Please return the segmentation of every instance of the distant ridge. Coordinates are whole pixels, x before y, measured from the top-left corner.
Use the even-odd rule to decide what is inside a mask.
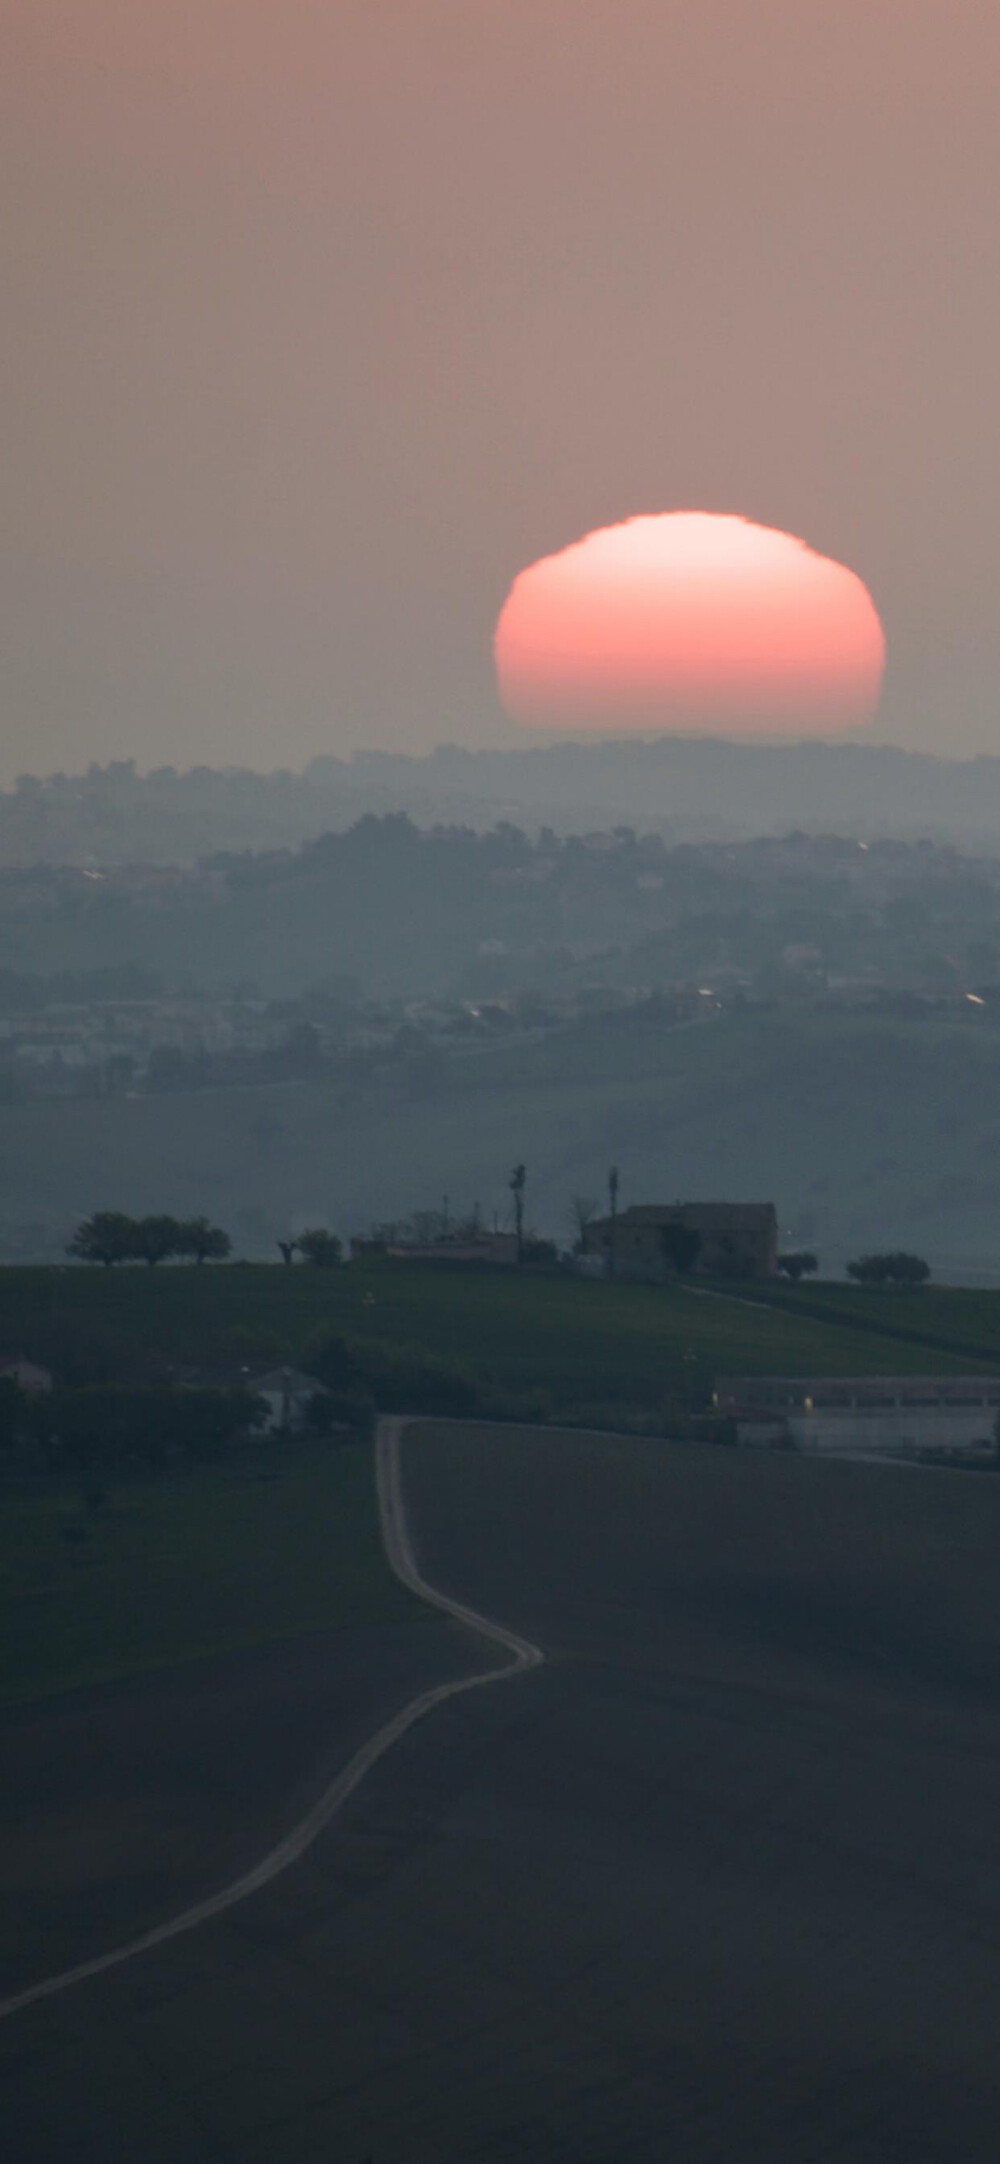
[[[506,819],[533,832],[545,824],[564,834],[623,824],[660,832],[674,842],[744,840],[794,830],[867,838],[932,839],[978,854],[1000,854],[1000,756],[957,761],[875,744],[824,742],[773,745],[718,739],[666,738],[473,750],[447,744],[424,756],[379,751],[317,758],[301,773],[202,768],[141,774],[126,760],[75,777],[21,778],[14,789],[0,793],[0,867],[44,863],[185,862],[216,851],[295,846],[327,829],[342,829],[366,813],[408,812],[419,824],[458,823],[482,830]]]

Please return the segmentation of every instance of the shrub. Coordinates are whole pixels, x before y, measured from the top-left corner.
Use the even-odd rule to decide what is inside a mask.
[[[472,1376],[455,1364],[415,1346],[394,1345],[375,1340],[348,1340],[335,1335],[324,1340],[308,1354],[310,1367],[331,1391],[369,1394],[379,1411],[462,1417],[479,1411],[482,1392]]]
[[[196,1462],[218,1456],[236,1438],[263,1424],[267,1413],[266,1403],[248,1390],[197,1390],[98,1385],[78,1390],[62,1390],[30,1402],[29,1419],[32,1432],[52,1464],[84,1472],[136,1463],[156,1466],[178,1458],[188,1457]]]
[[[484,1387],[480,1390],[478,1413],[485,1420],[536,1426],[546,1425],[551,1417],[552,1403],[550,1391],[542,1389],[516,1390],[510,1391],[502,1388]]]
[[[871,1284],[894,1284],[916,1286],[926,1282],[931,1274],[929,1266],[923,1258],[903,1251],[893,1251],[863,1256],[847,1264],[847,1274],[858,1283]]]
[[[583,1401],[557,1405],[551,1412],[551,1424],[558,1427],[582,1429],[653,1439],[663,1435],[662,1415],[631,1402],[609,1401]]]
[[[376,1415],[375,1402],[371,1395],[362,1391],[324,1390],[313,1397],[307,1408],[306,1417],[309,1428],[318,1436],[329,1436],[338,1428],[347,1428],[359,1438],[367,1438],[372,1432]]]

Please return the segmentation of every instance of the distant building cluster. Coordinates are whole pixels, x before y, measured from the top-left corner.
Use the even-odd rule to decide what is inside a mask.
[[[778,1227],[774,1203],[680,1202],[672,1204],[635,1204],[615,1216],[596,1217],[584,1226],[575,1260],[584,1273],[615,1277],[627,1282],[665,1283],[686,1275],[738,1280],[767,1279],[777,1275]],[[450,1225],[439,1213],[425,1212],[408,1221],[375,1229],[350,1241],[351,1260],[361,1261],[383,1257],[409,1261],[472,1263],[513,1266],[543,1250],[554,1257],[555,1248],[528,1235],[482,1225],[476,1216]]]
[[[7,1056],[26,1068],[98,1069],[114,1061],[128,1061],[138,1073],[156,1050],[166,1048],[188,1055],[212,1055],[236,1052],[258,1053],[276,1047],[287,1034],[287,1022],[272,1018],[264,1002],[194,1000],[179,998],[48,1003],[39,1008],[0,1014],[0,1044]]]

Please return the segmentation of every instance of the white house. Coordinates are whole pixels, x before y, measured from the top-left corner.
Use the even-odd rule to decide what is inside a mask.
[[[325,1387],[321,1381],[291,1367],[280,1367],[248,1380],[248,1387],[268,1404],[268,1417],[264,1425],[264,1433],[290,1432],[301,1428],[305,1423],[308,1406],[315,1397],[323,1394]]]

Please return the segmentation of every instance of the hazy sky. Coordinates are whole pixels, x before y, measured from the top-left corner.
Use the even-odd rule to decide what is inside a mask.
[[[634,512],[691,506],[734,511],[790,529],[851,566],[869,584],[888,632],[889,670],[877,737],[941,752],[1000,751],[1000,278],[996,0],[0,0],[0,128],[3,146],[3,778],[133,754],[142,763],[298,764],[319,750],[506,741],[489,658],[493,621],[516,571],[588,529]]]

